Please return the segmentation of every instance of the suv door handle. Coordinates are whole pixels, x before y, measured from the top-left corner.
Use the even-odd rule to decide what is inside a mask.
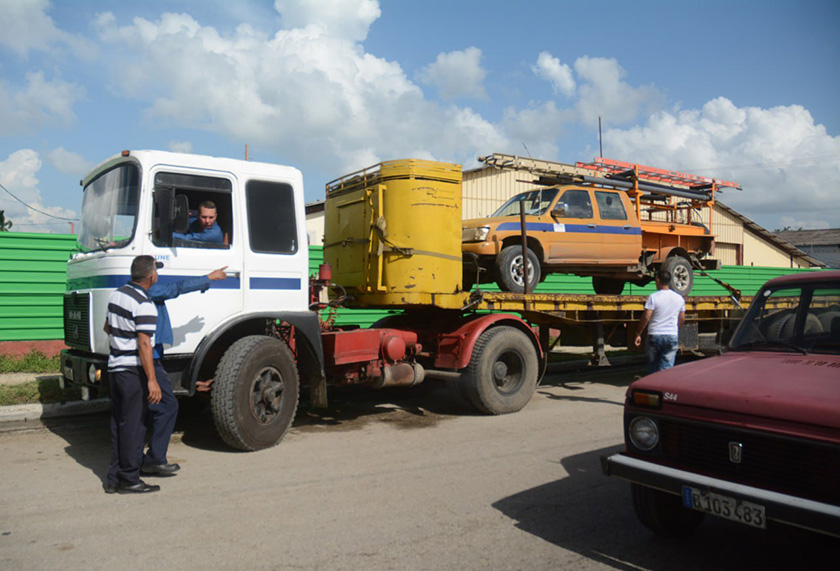
[[[592,228],[596,228],[596,225],[593,223],[591,223],[587,225],[589,226],[587,227]]]

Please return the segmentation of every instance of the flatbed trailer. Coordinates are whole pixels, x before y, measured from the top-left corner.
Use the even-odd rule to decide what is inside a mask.
[[[556,293],[535,293],[485,292],[477,289],[470,297],[467,305],[479,311],[516,313],[538,328],[541,346],[548,352],[558,345],[584,345],[593,347],[592,365],[609,366],[605,348],[611,340],[615,345],[632,347],[629,334],[636,331],[631,325],[641,320],[647,296],[570,294]],[[685,298],[686,310],[686,323],[680,333],[680,350],[707,353],[715,352],[724,345],[728,334],[752,301],[752,297],[714,296],[695,296]]]

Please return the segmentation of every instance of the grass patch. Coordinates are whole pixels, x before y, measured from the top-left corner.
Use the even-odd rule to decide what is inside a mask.
[[[0,406],[42,403],[56,403],[81,399],[81,391],[79,387],[69,387],[64,390],[60,389],[58,378],[44,378],[22,384],[12,385],[0,385]]]
[[[21,357],[15,357],[8,355],[0,355],[0,373],[7,373],[28,372],[35,373],[56,374],[60,372],[60,359],[58,355],[49,358],[39,351],[34,350]]]

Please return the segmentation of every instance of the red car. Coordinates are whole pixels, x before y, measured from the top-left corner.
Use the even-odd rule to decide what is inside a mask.
[[[763,529],[769,522],[790,525],[840,537],[840,271],[819,271],[781,277],[769,281],[757,294],[723,355],[686,364],[639,379],[628,388],[624,414],[625,452],[602,458],[603,473],[630,481],[634,508],[641,522],[656,533],[670,537],[690,535],[707,513]]]

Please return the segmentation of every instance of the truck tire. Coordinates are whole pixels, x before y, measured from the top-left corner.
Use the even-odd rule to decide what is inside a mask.
[[[634,483],[631,483],[631,489],[632,501],[635,513],[642,524],[658,535],[670,538],[684,538],[690,536],[704,518],[704,513],[682,506],[680,497]]]
[[[237,341],[226,351],[217,368],[211,399],[211,407],[216,428],[223,440],[232,447],[239,450],[252,451],[271,447],[279,443],[289,428],[294,418],[299,398],[299,381],[295,361],[287,345],[279,339],[259,335],[245,337]]]
[[[693,270],[690,262],[685,258],[681,256],[673,256],[666,259],[661,268],[670,272],[672,277],[669,286],[669,288],[683,296],[687,296],[690,292],[693,286]]]
[[[502,291],[524,293],[524,268],[522,260],[522,249],[520,245],[513,245],[503,248],[496,260],[495,267],[497,283]],[[539,282],[541,272],[538,256],[528,247],[527,254],[529,265],[529,291],[533,291]]]
[[[598,276],[593,276],[592,281],[593,290],[599,295],[621,295],[625,285],[625,281],[623,280]]]
[[[519,330],[508,326],[499,326],[490,329],[481,334],[475,345],[469,364],[462,374],[461,381],[464,393],[468,399],[479,411],[493,415],[510,413],[519,411],[529,402],[536,388],[539,372],[538,358],[534,346],[526,334]]]

